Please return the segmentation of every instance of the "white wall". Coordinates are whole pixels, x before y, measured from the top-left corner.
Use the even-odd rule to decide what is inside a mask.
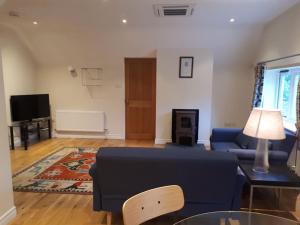
[[[156,143],[161,143],[170,142],[171,140],[172,109],[176,108],[191,109],[199,109],[199,128],[198,141],[207,144],[209,143],[209,137],[211,130],[211,117],[212,95],[213,65],[213,55],[211,50],[193,48],[195,49],[158,49],[157,54],[157,98],[156,121]],[[179,56],[193,56],[194,60],[193,79],[179,78]]]
[[[252,32],[252,30],[260,31],[261,27],[234,26],[225,28],[217,27],[193,29],[189,27],[183,28],[171,27],[167,28],[157,27],[138,28],[125,26],[119,29],[105,29],[87,34],[78,30],[70,30],[66,27],[65,31],[55,32],[50,30],[43,34],[37,34],[31,38],[39,47],[34,49],[39,63],[37,82],[37,92],[49,92],[51,96],[52,112],[56,109],[91,110],[101,110],[106,113],[108,133],[112,137],[121,138],[125,136],[125,110],[124,57],[156,57],[156,50],[163,49],[210,49],[214,56],[214,67],[215,67],[212,92],[214,96],[213,117],[209,116],[207,119],[212,119],[214,127],[224,127],[227,123],[231,126],[243,126],[249,114],[253,87],[253,72],[250,68],[250,63],[253,58],[259,32]],[[71,77],[67,70],[68,65],[74,66],[77,70],[81,67],[103,67],[104,87],[96,87],[88,89],[80,84],[81,80],[80,76],[75,78]],[[173,67],[178,72],[178,61]],[[160,129],[169,130],[170,124],[168,126]],[[163,136],[158,138],[166,138],[164,133]],[[222,36],[222,41],[218,40]]]
[[[15,94],[49,93],[51,99],[52,115],[55,121],[55,109],[84,110],[100,110],[106,112],[106,121],[109,138],[124,138],[125,134],[124,77],[124,57],[156,57],[156,50],[165,48],[200,49],[204,48],[209,49],[213,52],[214,56],[213,86],[212,115],[206,118],[211,121],[213,127],[243,127],[250,112],[251,101],[253,86],[253,71],[248,62],[255,48],[258,37],[250,32],[248,28],[236,27],[232,29],[212,28],[204,31],[187,28],[185,30],[152,28],[146,29],[137,29],[133,28],[120,30],[110,30],[86,36],[79,32],[75,33],[62,32],[58,34],[51,34],[44,36],[35,35],[34,40],[40,44],[52,46],[51,51],[43,53],[44,57],[37,58],[38,64],[36,65],[31,53],[13,32],[1,28],[2,34],[1,41],[3,48],[4,77],[8,120],[10,123],[9,96]],[[98,66],[104,68],[104,85],[100,87],[83,87],[81,84],[80,67]],[[67,70],[68,64],[77,68],[78,77],[72,77]],[[166,133],[159,133],[157,138],[166,139]],[[158,130],[163,129],[168,130],[170,125],[160,128],[163,125],[158,124]],[[224,42],[218,44],[218,37],[222,35]],[[35,48],[34,55],[40,55],[40,50]],[[239,38],[235,40],[236,36],[244,36],[244,42]],[[173,70],[178,70],[178,61]],[[96,134],[96,137],[102,137],[104,134]],[[49,59],[46,64],[45,59]]]
[[[262,61],[286,56],[298,53],[300,53],[300,4],[298,4],[274,20],[269,23],[266,27],[264,31],[259,53],[256,61]],[[297,63],[295,61],[291,60],[293,63]],[[284,63],[289,64],[289,62],[287,61]],[[300,61],[299,58],[296,60]]]
[[[210,133],[212,94],[213,60],[211,51],[198,49],[193,50],[191,49],[159,49],[156,56],[155,50],[153,55],[148,54],[144,56],[157,57],[157,112],[156,139],[162,141],[169,141],[171,137],[171,122],[170,122],[172,108],[200,108],[200,115],[199,140],[207,142]],[[51,103],[52,115],[55,122],[55,110],[97,110],[104,111],[106,115],[106,121],[109,138],[124,138],[125,112],[125,107],[124,103],[125,93],[123,63],[123,57],[114,66],[104,65],[103,86],[87,87],[83,86],[80,72],[80,68],[76,68],[78,76],[74,77],[68,72],[67,67],[42,67],[38,69],[37,84],[37,91],[42,92],[49,93]],[[178,62],[181,55],[195,55],[194,79],[179,79],[178,74],[179,66]],[[75,133],[66,133],[60,132],[57,136],[65,137],[71,136],[77,137]],[[94,133],[86,135],[96,137],[105,137],[101,134]],[[176,94],[181,88],[181,95]],[[80,132],[77,136],[85,135]],[[186,89],[190,90],[187,93]],[[168,114],[167,117],[163,114]]]
[[[287,56],[300,53],[300,3],[269,23],[266,27],[264,31],[261,43],[260,50],[257,57],[257,61],[263,61]],[[296,65],[300,65],[300,57],[297,57],[286,60],[280,61],[266,65],[270,67],[287,66]],[[297,167],[296,171],[300,176],[300,154],[297,154]],[[294,152],[291,155],[288,163],[293,165],[295,160],[294,159],[295,155]]]
[[[4,86],[3,81],[2,64],[2,60],[0,60],[0,156],[1,154],[0,161],[1,168],[0,173],[0,225],[4,225],[8,223],[16,214],[16,210],[14,206],[13,197],[12,184],[12,180],[11,176],[12,176],[10,164],[10,160],[8,138],[8,133],[6,116],[5,107]]]
[[[31,94],[35,93],[36,85],[36,65],[31,53],[28,49],[13,31],[5,27],[1,26],[0,29],[0,47],[2,50],[3,76],[4,78],[4,86],[6,101],[6,110],[7,120],[10,125],[11,121],[10,106],[9,100],[11,95]]]
[[[254,73],[252,68],[244,66],[240,68],[216,67],[213,72],[213,58],[211,57],[211,69],[208,73],[206,68],[201,64],[207,61],[202,62],[203,58],[203,54],[212,55],[212,51],[195,49],[168,49],[172,54],[165,53],[164,57],[158,55],[168,50],[162,49],[158,49],[157,54],[143,54],[137,53],[136,56],[143,57],[157,57],[157,111],[156,138],[158,142],[169,141],[171,133],[170,109],[178,107],[186,108],[191,107],[200,108],[200,115],[199,140],[207,143],[211,127],[243,127],[251,110],[251,101],[253,89]],[[125,116],[124,94],[125,90],[123,64],[123,59],[121,56],[115,65],[103,65],[104,71],[104,79],[103,86],[87,87],[82,86],[81,79],[80,68],[77,67],[78,77],[72,77],[68,71],[66,66],[54,67],[41,67],[38,70],[37,83],[37,92],[49,93],[52,111],[52,115],[55,121],[55,109],[82,110],[98,110],[106,112],[106,121],[109,138],[124,138]],[[178,73],[179,67],[178,63],[180,55],[192,55],[195,54],[195,63],[199,63],[200,67],[195,67],[195,78],[191,80],[185,79],[184,81],[178,78]],[[181,82],[193,95],[199,88],[199,93],[195,94],[189,103],[190,95],[182,95],[181,98],[173,98],[177,96],[176,85],[181,88]],[[169,90],[173,94],[166,95],[162,90],[169,87],[170,84],[175,85]],[[90,136],[97,137],[103,137],[103,134],[87,134]],[[162,119],[162,114],[166,113],[166,109],[169,112]],[[60,136],[70,136],[70,133],[65,135],[60,134]]]
[[[105,66],[103,81],[104,85],[102,86],[97,86],[87,87],[82,85],[82,80],[80,72],[80,68],[77,68],[77,76],[75,77],[71,76],[66,67],[43,68],[38,68],[37,84],[38,82],[37,92],[50,93],[50,100],[52,117],[54,121],[53,125],[55,126],[55,110],[72,110],[95,111],[104,111],[106,115],[106,121],[108,132],[107,134],[109,138],[116,139],[124,139],[124,123],[125,119],[124,91],[123,76],[120,75],[118,70]],[[80,137],[81,135],[95,137],[104,137],[104,134],[100,133],[99,134],[95,133],[88,134],[84,133],[67,133],[60,132],[57,137],[75,136]],[[122,72],[122,67],[119,68]]]
[[[212,122],[212,127],[244,127],[250,113],[251,109],[251,103],[253,94],[254,84],[254,71],[253,67],[249,66],[241,66],[237,64],[230,67],[220,67],[216,66],[214,67],[213,88],[213,99]]]

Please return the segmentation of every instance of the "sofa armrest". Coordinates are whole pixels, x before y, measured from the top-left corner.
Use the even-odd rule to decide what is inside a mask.
[[[233,198],[232,205],[232,209],[230,209],[236,211],[240,210],[241,200],[242,193],[244,185],[246,181],[246,178],[242,171],[238,167],[237,178],[235,190],[235,194]]]
[[[210,138],[210,141],[213,142],[234,142],[234,141],[238,134],[242,132],[242,129],[240,128],[216,128],[212,129],[212,134]]]
[[[96,163],[93,163],[89,171],[89,173],[93,180],[93,210],[96,211],[101,211],[102,209],[102,201],[100,188],[98,184],[97,177],[97,170]]]

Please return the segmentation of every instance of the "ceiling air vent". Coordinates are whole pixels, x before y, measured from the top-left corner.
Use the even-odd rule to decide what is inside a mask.
[[[172,4],[168,5],[164,4],[156,4],[155,6],[154,4],[154,9],[155,15],[160,16],[191,16],[193,13],[194,8],[195,4]]]

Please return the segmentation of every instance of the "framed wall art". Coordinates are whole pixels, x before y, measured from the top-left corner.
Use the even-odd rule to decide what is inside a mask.
[[[193,61],[194,57],[190,56],[182,56],[181,58],[180,56],[179,67],[179,78],[192,78],[193,76]]]

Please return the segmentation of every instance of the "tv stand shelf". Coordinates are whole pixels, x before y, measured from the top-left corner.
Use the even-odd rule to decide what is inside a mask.
[[[38,140],[40,141],[41,139],[41,131],[48,131],[48,138],[51,139],[52,137],[51,130],[52,132],[51,125],[51,118],[46,118],[38,119],[30,121],[15,122],[10,125],[12,126],[9,126],[10,134],[11,149],[13,150],[15,149],[14,138],[14,128],[16,127],[20,129],[21,144],[22,143],[24,143],[24,149],[26,150],[28,149],[28,145],[29,133],[37,133]],[[48,125],[45,127],[40,125],[46,123]]]

